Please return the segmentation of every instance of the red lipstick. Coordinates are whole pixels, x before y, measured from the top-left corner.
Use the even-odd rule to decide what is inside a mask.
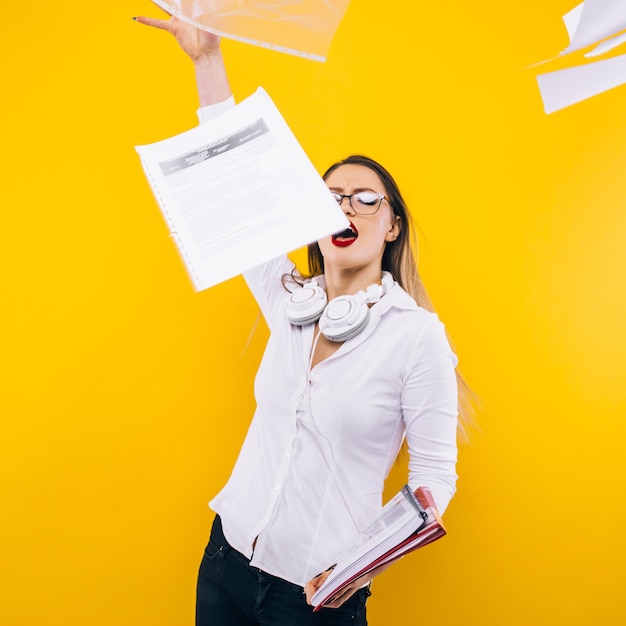
[[[345,247],[349,246],[355,242],[358,237],[358,231],[355,225],[350,221],[350,226],[344,230],[340,232],[333,235],[331,239],[333,244],[338,247]]]

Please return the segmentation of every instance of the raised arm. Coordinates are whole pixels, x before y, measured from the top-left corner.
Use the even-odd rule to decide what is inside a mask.
[[[141,16],[133,18],[139,23],[169,32],[174,36],[182,50],[187,54],[194,64],[199,99],[201,107],[225,101],[232,95],[220,47],[220,37],[214,34],[196,27],[174,16],[167,19],[160,19]]]

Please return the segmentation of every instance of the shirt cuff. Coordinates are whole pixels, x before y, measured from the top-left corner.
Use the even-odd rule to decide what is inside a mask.
[[[235,106],[234,96],[230,96],[228,99],[218,103],[201,107],[197,110],[197,114],[200,125],[201,124],[205,123],[217,117]]]

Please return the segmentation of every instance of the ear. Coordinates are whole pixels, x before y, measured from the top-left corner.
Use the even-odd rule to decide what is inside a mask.
[[[400,233],[402,226],[401,217],[394,215],[388,231],[385,237],[385,242],[390,242],[395,241],[398,237]]]

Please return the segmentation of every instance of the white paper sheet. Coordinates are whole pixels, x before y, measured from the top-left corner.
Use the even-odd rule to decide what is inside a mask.
[[[324,61],[335,33],[348,7],[350,0],[154,0],[155,3],[168,12],[201,28],[225,37],[305,57],[319,61]]]
[[[563,16],[563,20],[565,24],[571,44],[579,25],[585,3],[583,2]],[[622,34],[605,39],[592,50],[585,54],[585,57],[594,57],[605,53],[620,45],[626,41],[626,32]],[[604,16],[607,23],[603,31],[613,31],[616,27],[613,22],[616,17],[609,13]],[[619,32],[620,28],[618,23],[617,30],[614,32]],[[564,54],[569,51],[569,47],[562,53]]]
[[[563,17],[563,18],[570,41],[570,44],[575,34],[582,14],[584,2],[582,2],[566,14]]]
[[[626,29],[626,0],[584,0],[577,25],[571,39],[570,45],[566,48],[565,53],[576,51],[619,33]]]
[[[217,118],[189,131],[157,143],[137,147],[145,172],[196,289],[203,290],[271,259],[346,228],[349,222],[266,92],[260,87],[256,93]]]
[[[626,33],[621,34],[604,41],[590,51],[585,54],[584,56],[589,58],[599,56],[608,52],[618,46],[626,42]]]
[[[626,0],[585,0],[562,17],[571,42],[560,56],[567,55],[596,43],[596,47],[586,53],[584,57],[597,57],[626,42],[626,4]],[[546,113],[551,113],[626,83],[623,57],[616,58],[538,75],[537,79]],[[542,65],[548,61],[536,65]]]
[[[626,82],[626,54],[614,58],[538,75],[537,78],[546,113],[551,113],[621,85]]]

